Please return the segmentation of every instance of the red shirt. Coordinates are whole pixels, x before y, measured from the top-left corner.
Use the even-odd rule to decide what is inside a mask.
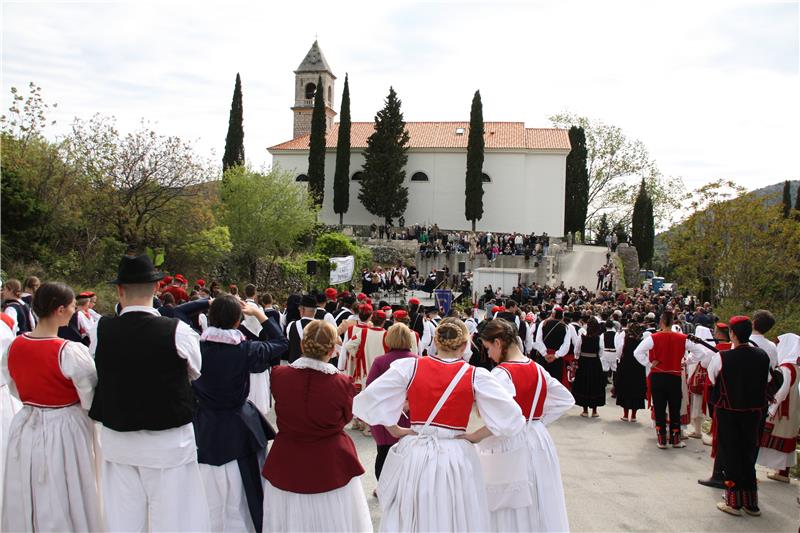
[[[411,424],[425,424],[438,401],[461,367],[467,363],[460,359],[450,361],[442,360],[435,356],[417,359],[415,371],[408,389],[408,399]],[[466,430],[474,401],[473,383],[474,367],[470,367],[462,377],[441,409],[430,425],[452,429]]]
[[[60,355],[61,351],[68,341],[60,338],[31,338],[26,333],[19,336],[11,343],[8,354],[8,368],[22,402],[26,404],[41,407],[65,407],[79,402],[79,397],[72,381],[65,377],[61,371],[59,364]]]
[[[275,409],[277,420],[278,432],[266,460],[262,474],[272,485],[282,490],[298,493],[311,494],[326,492],[342,487],[365,471],[358,458],[354,443],[343,429],[352,418],[352,399],[356,391],[349,377],[341,373],[329,374],[309,368],[295,368],[291,366],[279,366],[270,371],[271,390],[276,402]]]

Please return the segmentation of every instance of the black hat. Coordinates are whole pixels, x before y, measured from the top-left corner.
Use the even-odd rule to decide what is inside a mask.
[[[145,254],[137,256],[123,256],[119,265],[117,278],[109,283],[117,285],[126,284],[140,284],[158,281],[164,278],[164,274],[156,270],[150,257]]]
[[[313,295],[307,294],[301,297],[300,302],[300,307],[313,308],[317,308],[317,300]]]

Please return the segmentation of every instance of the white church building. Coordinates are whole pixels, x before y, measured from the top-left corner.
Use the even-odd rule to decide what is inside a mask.
[[[479,231],[541,233],[558,236],[563,235],[566,157],[571,149],[567,130],[550,128],[527,128],[523,122],[484,122],[485,140],[483,218],[475,225]],[[409,198],[404,216],[406,225],[436,223],[440,228],[450,230],[470,230],[472,223],[464,218],[466,158],[470,122],[406,122],[410,138],[407,155],[406,176]],[[316,40],[295,73],[294,133],[291,140],[268,148],[274,164],[295,174],[297,181],[306,181],[313,100],[317,81],[321,76],[324,88],[327,122],[324,200],[319,219],[326,224],[338,224],[340,218],[333,210],[333,184],[339,123],[334,123],[334,85],[336,79]],[[367,140],[374,130],[374,122],[351,122],[350,195],[349,209],[343,218],[345,225],[367,225],[381,222],[380,217],[370,214],[359,201],[360,180]]]

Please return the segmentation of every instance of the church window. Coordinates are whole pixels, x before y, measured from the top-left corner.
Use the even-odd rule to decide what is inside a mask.
[[[362,180],[363,176],[363,172],[359,171],[353,174],[351,178],[352,181],[358,181]]]
[[[483,173],[481,174],[482,182],[487,183],[492,181],[490,177],[490,176],[485,173]]]
[[[316,89],[316,85],[313,83],[308,83],[305,87],[305,99],[313,99],[315,94]]]
[[[308,176],[304,174],[301,174],[297,176],[295,180],[297,182],[307,182],[309,181],[309,177]]]
[[[411,176],[411,181],[425,182],[429,181],[428,175],[426,173],[422,172],[416,172]]]

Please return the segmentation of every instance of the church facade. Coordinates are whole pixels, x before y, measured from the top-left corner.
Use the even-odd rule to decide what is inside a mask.
[[[566,157],[570,150],[567,130],[550,128],[528,128],[521,122],[485,122],[484,197],[484,216],[475,226],[479,231],[541,233],[558,236],[563,234]],[[464,218],[466,158],[469,122],[406,122],[410,138],[406,176],[409,198],[404,218],[407,225],[436,223],[440,228],[450,230],[470,230],[472,223]],[[326,137],[325,192],[319,220],[327,224],[338,224],[339,216],[333,212],[333,181],[339,124],[334,122],[335,78],[316,41],[295,73],[294,131],[292,140],[268,148],[275,166],[293,173],[300,182],[307,180],[310,124],[314,93],[319,78],[323,81],[328,129]],[[374,130],[374,122],[353,122],[351,127],[350,204],[343,223],[351,225],[381,224],[380,217],[370,214],[358,200],[361,172],[367,140]]]

